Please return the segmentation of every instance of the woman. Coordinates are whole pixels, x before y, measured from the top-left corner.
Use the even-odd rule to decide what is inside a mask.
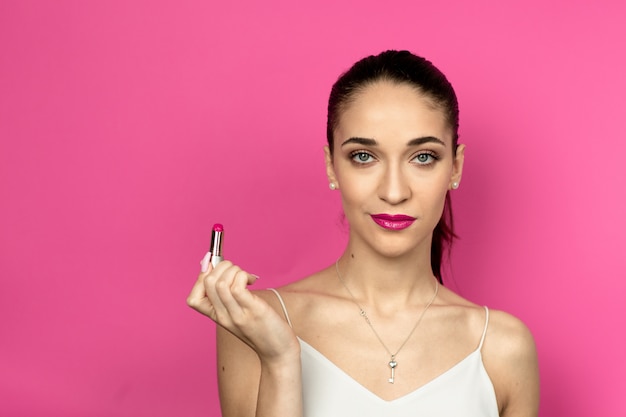
[[[510,315],[477,306],[444,287],[440,270],[442,255],[453,236],[448,193],[460,186],[465,147],[458,144],[458,107],[455,93],[443,74],[429,62],[406,51],[389,51],[361,60],[339,78],[331,92],[328,109],[326,168],[331,190],[339,190],[350,232],[346,250],[334,265],[275,291],[249,291],[246,287],[256,279],[227,260],[201,274],[188,299],[188,304],[218,323],[217,340],[220,399],[224,416],[456,416],[536,416],[538,411],[538,372],[533,338],[522,323]]]

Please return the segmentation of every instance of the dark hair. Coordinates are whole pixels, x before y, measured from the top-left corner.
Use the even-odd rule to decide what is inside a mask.
[[[430,61],[406,51],[399,51],[389,50],[375,56],[369,56],[355,63],[349,70],[342,74],[332,87],[328,104],[327,127],[327,138],[331,154],[333,153],[333,136],[343,110],[361,92],[368,86],[380,81],[389,81],[395,83],[409,85],[425,96],[432,100],[433,104],[443,111],[453,133],[453,152],[456,151],[458,140],[459,112],[457,98],[453,88],[443,73],[434,66]],[[453,240],[456,236],[454,232],[450,194],[447,192],[442,216],[433,232],[431,251],[431,267],[436,278],[443,284],[441,269],[444,253],[449,252]]]

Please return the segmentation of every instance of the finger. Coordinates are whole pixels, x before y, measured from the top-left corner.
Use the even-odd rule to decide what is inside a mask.
[[[212,273],[205,275],[203,279],[203,282],[207,298],[215,310],[216,317],[211,317],[216,320],[221,324],[227,326],[228,324],[228,313],[222,301],[220,294],[218,294],[218,289],[224,287],[229,287],[235,274],[239,268],[235,266],[229,261],[222,261],[213,269]]]
[[[207,272],[210,262],[212,255],[210,251],[208,251],[200,262],[201,268],[201,272]]]
[[[247,273],[247,284],[250,285],[254,284],[260,277],[258,275]]]
[[[206,299],[206,292],[204,282],[205,277],[212,272],[213,267],[209,264],[207,271],[198,275],[198,278],[191,291],[187,298],[187,304],[191,307],[195,309],[202,304],[202,300]]]
[[[247,288],[250,273],[249,274],[239,268],[234,274],[232,280],[229,282],[224,281],[217,284],[217,291],[224,306],[235,323],[241,324],[245,316],[244,310],[237,300],[238,294],[242,293],[251,293]]]
[[[243,294],[243,299],[248,300],[248,305],[253,298],[251,293],[247,290],[247,286],[253,284],[259,277],[256,275],[248,273],[237,266],[233,265],[225,271],[220,279],[215,283],[216,293],[221,303],[231,317],[235,315],[239,317],[243,314],[242,308],[234,295],[235,293],[239,294]]]
[[[248,274],[243,271],[236,276],[232,288],[232,295],[235,301],[239,306],[241,308],[245,310],[256,310],[258,307],[258,298],[251,291],[247,289],[247,285],[249,285],[258,279],[257,275]]]
[[[235,268],[234,272],[243,271],[241,268],[235,265],[230,261],[226,260],[222,260],[218,265],[214,267],[217,274],[222,273],[231,268],[231,267]],[[255,283],[260,277],[257,275],[245,272],[247,276],[247,284],[250,285]]]
[[[209,267],[208,273],[201,273],[198,281],[202,281],[203,293],[200,295],[204,298],[198,302],[201,308],[196,308],[204,314],[208,316],[222,325],[227,326],[233,322],[233,314],[242,319],[243,312],[234,300],[231,293],[235,287],[233,283],[238,282],[239,286],[245,289],[246,285],[254,283],[258,278],[258,276],[244,272],[239,267],[234,265],[229,261],[221,261],[215,268]]]

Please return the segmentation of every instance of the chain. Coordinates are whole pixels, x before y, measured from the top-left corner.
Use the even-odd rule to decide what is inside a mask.
[[[355,297],[345,282],[339,271],[338,259],[335,264],[338,278],[341,283],[350,295],[353,302],[360,310],[360,314],[365,320],[381,344],[390,356],[393,362],[400,351],[404,347],[415,331],[422,319],[428,309],[434,301],[438,293],[439,285],[438,281],[435,279],[435,289],[434,294],[421,313],[412,329],[404,341],[396,351],[395,353],[392,353],[373,326],[366,312],[357,301]]]

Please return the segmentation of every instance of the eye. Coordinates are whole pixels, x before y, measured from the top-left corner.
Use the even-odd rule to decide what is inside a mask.
[[[363,151],[355,151],[350,154],[351,160],[356,163],[359,164],[366,164],[372,162],[373,162],[374,158],[372,155],[367,152]]]
[[[417,162],[420,165],[430,165],[436,162],[439,158],[437,155],[431,152],[422,152],[418,154],[417,154],[413,160]]]

